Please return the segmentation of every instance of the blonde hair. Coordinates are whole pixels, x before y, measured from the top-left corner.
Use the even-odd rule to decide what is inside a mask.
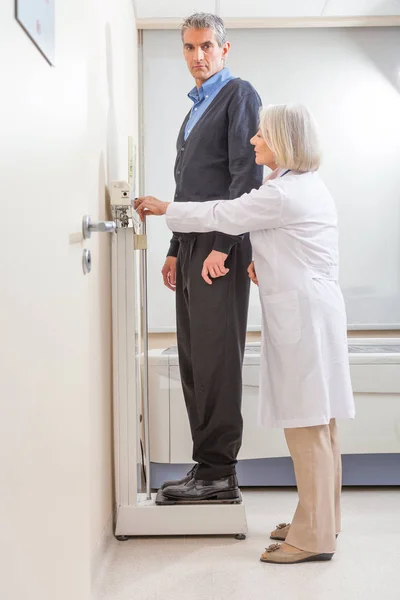
[[[260,130],[267,144],[276,157],[276,163],[280,167],[300,172],[317,171],[320,165],[321,159],[321,153],[317,125],[312,115],[305,106],[298,104],[284,104],[280,105],[270,105],[260,110]]]

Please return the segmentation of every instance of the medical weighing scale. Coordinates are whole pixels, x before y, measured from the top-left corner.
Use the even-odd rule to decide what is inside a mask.
[[[165,498],[161,491],[153,494],[150,487],[150,471],[151,453],[149,429],[148,332],[147,295],[147,239],[145,226],[133,209],[135,161],[135,152],[131,137],[129,143],[129,182],[119,181],[113,182],[110,189],[112,217],[109,228],[112,232],[112,305],[113,339],[113,385],[116,510],[115,536],[120,540],[126,540],[130,536],[197,535],[233,535],[243,540],[247,532],[247,527],[244,503],[241,499],[235,503],[204,501],[200,503],[176,503]],[[141,484],[145,475],[145,485]]]

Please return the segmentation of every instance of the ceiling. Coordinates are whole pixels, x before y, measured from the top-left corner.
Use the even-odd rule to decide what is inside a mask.
[[[233,0],[134,0],[137,20],[166,19],[180,19],[195,12],[210,12],[218,14],[222,17],[230,19],[272,18],[300,18],[375,17],[400,16],[400,0],[278,0]]]

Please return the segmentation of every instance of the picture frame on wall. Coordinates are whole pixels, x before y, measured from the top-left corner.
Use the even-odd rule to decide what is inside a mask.
[[[55,54],[55,0],[15,0],[15,18],[50,65],[54,66]]]

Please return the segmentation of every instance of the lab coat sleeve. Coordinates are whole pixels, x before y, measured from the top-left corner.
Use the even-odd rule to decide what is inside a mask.
[[[246,232],[276,228],[280,226],[283,208],[283,199],[281,191],[275,182],[268,182],[257,190],[253,190],[234,200],[222,200],[203,202],[183,202],[171,203],[167,209],[166,218],[168,227],[175,232],[183,233],[216,231],[232,235],[239,235]]]

